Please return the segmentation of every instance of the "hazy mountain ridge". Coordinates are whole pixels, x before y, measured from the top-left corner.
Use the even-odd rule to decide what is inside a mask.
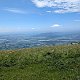
[[[37,33],[39,34],[35,33],[37,34],[30,34],[32,33],[28,34],[24,33],[26,34],[10,34],[0,35],[0,50],[11,49],[24,48],[28,48],[42,46],[53,45],[68,44],[72,42],[80,42],[80,33],[78,32],[73,33],[69,33],[55,32],[50,32],[46,33],[39,33],[41,34]]]

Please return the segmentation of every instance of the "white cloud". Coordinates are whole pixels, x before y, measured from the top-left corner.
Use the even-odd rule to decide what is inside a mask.
[[[36,28],[31,28],[34,30]]]
[[[46,11],[47,13],[51,13],[53,11]]]
[[[57,28],[55,27],[60,27],[62,25],[58,24],[54,24],[50,27]]]
[[[9,12],[16,13],[25,14],[26,12],[22,10],[15,8],[5,8],[4,10]]]
[[[38,7],[46,7],[55,8],[56,10],[51,11],[57,13],[62,13],[75,12],[80,12],[80,0],[32,0],[33,3]],[[50,12],[50,11],[49,10],[49,12]]]

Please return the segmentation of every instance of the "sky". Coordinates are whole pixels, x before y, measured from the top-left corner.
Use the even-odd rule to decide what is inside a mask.
[[[75,31],[80,31],[80,0],[0,0],[0,32],[58,32]]]

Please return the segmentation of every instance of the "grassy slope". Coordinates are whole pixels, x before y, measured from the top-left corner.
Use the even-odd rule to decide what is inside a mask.
[[[26,49],[12,50],[0,51],[0,80],[80,80],[80,45],[68,45],[64,46],[56,46],[46,47],[36,48]]]

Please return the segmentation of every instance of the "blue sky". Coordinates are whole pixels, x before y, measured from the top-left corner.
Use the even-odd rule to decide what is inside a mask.
[[[0,0],[0,32],[54,32],[71,31],[79,31],[80,29],[80,0],[70,0],[72,1],[68,0]]]

